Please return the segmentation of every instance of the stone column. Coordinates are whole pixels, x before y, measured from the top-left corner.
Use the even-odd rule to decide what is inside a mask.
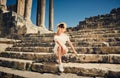
[[[26,20],[27,21],[31,21],[31,14],[32,4],[32,0],[25,0],[25,10],[24,17]]]
[[[25,0],[17,0],[17,14],[22,15],[20,16],[24,16],[25,3]]]
[[[3,24],[2,17],[2,10],[0,10],[0,35],[2,35],[3,27],[2,22]]]
[[[50,4],[49,9],[49,30],[52,31],[54,30],[54,0],[50,0],[50,2],[49,6]]]
[[[37,18],[36,22],[37,20],[37,25],[40,27],[44,27],[45,29],[45,12],[46,0],[38,0],[37,9]]]
[[[2,5],[3,9],[7,9],[6,4],[6,0],[0,0],[0,5]]]

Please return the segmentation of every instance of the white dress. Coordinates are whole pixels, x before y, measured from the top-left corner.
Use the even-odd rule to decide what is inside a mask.
[[[54,37],[55,45],[53,51],[54,49],[54,53],[58,54],[58,50],[57,50],[59,45],[58,44],[56,41],[59,41],[62,45],[65,49],[66,47],[66,52],[68,52],[68,49],[65,44],[66,44],[67,41],[69,41],[69,37],[65,34],[63,33],[59,35],[60,36],[56,35]]]

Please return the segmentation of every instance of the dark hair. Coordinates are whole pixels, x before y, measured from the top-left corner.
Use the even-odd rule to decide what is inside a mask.
[[[65,24],[61,24],[57,27],[64,28],[65,28],[64,25]]]

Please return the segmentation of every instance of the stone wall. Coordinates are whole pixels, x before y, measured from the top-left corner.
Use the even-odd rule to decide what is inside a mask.
[[[6,0],[0,0],[0,8],[3,9],[7,9],[6,6]]]
[[[120,8],[115,9],[111,10],[110,14],[101,15],[95,16],[88,18],[87,18],[83,21],[79,22],[78,28],[81,28],[79,29],[84,28],[108,28],[116,26],[119,26],[120,24]]]
[[[19,37],[20,35],[24,35],[24,34],[31,34],[31,33],[33,34],[34,32],[35,34],[37,33],[40,32],[41,35],[42,33],[53,33],[52,31],[49,31],[48,29],[46,29],[46,27],[45,27],[44,22],[41,23],[41,25],[44,25],[40,27],[40,26],[37,26],[32,23],[32,21],[31,21],[31,9],[32,9],[32,0],[17,0],[17,4],[14,5],[11,5],[11,6],[7,6],[7,9],[3,8],[3,7],[7,5],[4,3],[4,6],[0,4],[1,8],[0,9],[1,11],[0,11],[0,35],[1,37],[9,37],[9,38],[12,37],[12,38],[15,38],[16,37],[16,38]],[[45,4],[46,4],[45,0],[44,0],[44,2],[41,4],[42,6],[41,8],[43,9],[40,12],[45,11],[45,8],[42,8],[42,7],[45,7]],[[40,14],[40,16],[44,16],[44,14],[45,12],[43,12],[43,15],[42,14]],[[42,21],[44,21],[44,17],[41,18]],[[1,1],[6,2],[4,0]],[[43,1],[43,0],[40,0]],[[38,0],[39,1],[39,0]],[[39,21],[40,21],[40,20]]]
[[[80,21],[78,25],[77,26],[77,27],[72,28],[68,28],[68,30],[77,30],[82,29],[93,28],[91,29],[98,28],[108,28],[120,26],[120,8],[116,8],[118,9],[112,9],[110,13],[111,14],[100,15],[87,18],[86,17],[84,21]]]
[[[13,37],[17,36],[18,37],[20,35],[26,33],[24,31],[26,30],[21,30],[21,28],[25,26],[25,21],[23,17],[19,15],[15,12],[13,11],[9,11],[3,12],[2,8],[1,10],[0,8],[0,37],[11,37],[15,36]]]
[[[1,33],[3,29],[2,24],[2,12],[3,12],[0,7],[0,36],[1,38]]]
[[[46,29],[42,27],[39,27],[35,25],[30,21],[26,21],[24,17],[20,15],[19,15],[15,12],[11,11],[7,11],[5,12],[1,12],[2,17],[1,18],[2,22],[1,21],[0,23],[2,23],[2,25],[0,28],[1,31],[1,35],[0,36],[14,39],[19,39],[23,38],[23,35],[28,34],[34,33],[38,33],[39,30],[40,32],[40,34],[45,33],[53,33],[51,32]]]

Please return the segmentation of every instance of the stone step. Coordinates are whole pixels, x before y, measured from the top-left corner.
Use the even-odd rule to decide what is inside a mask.
[[[74,34],[75,35],[75,34],[80,34],[81,32],[83,35],[84,33],[93,33],[93,34],[104,34],[104,33],[120,33],[120,28],[104,28],[104,29],[85,29],[85,30],[73,31],[73,32],[68,32],[68,34]],[[48,33],[48,34],[28,34],[25,37],[36,37],[37,36],[37,37],[50,37],[50,36],[53,36],[55,33]],[[74,33],[76,33],[74,34]]]
[[[117,28],[106,28],[94,29],[83,29],[76,32],[85,32],[90,31],[90,32],[94,31],[98,32],[99,31],[113,31],[120,30],[120,27],[115,27]],[[72,31],[75,32],[77,31]]]
[[[56,58],[57,58],[55,54],[53,53],[41,53],[27,52],[20,52],[10,51],[7,51],[0,53],[0,57],[13,58],[19,59],[32,60],[38,60],[42,62],[52,62],[56,62]],[[43,60],[44,61],[42,61],[42,60]]]
[[[55,35],[55,33],[51,33],[41,34],[36,33],[38,34],[26,34],[25,37],[35,37],[33,36],[37,37],[35,36],[40,37],[47,37],[45,36],[50,37],[51,37]]]
[[[37,41],[42,42],[53,42],[54,38],[52,37],[40,37],[42,38],[36,37],[25,37],[23,41],[22,39],[22,42],[32,42],[30,41],[39,42]]]
[[[62,57],[62,61],[65,63],[71,62],[76,63],[107,63],[120,64],[120,54],[78,54],[76,55],[70,53],[66,54],[66,55]],[[57,56],[53,53],[40,53],[26,52],[14,52],[6,51],[8,52],[4,52],[0,53],[0,57],[12,58],[21,59],[30,60],[34,60],[36,62],[52,62],[56,63]]]
[[[120,30],[114,30],[112,31],[93,31],[83,32],[85,33],[81,32],[72,32],[68,34],[70,35],[82,35],[95,34],[107,34],[112,33],[116,34],[120,33]]]
[[[90,38],[93,37],[91,38],[95,37],[99,38],[110,37],[120,37],[120,34],[111,33],[109,34],[93,34],[81,35],[71,35],[71,38]]]
[[[99,34],[87,33],[81,33],[80,35],[78,34],[73,34],[75,35],[69,34],[68,35],[72,38],[82,38],[80,37],[87,38],[92,37],[92,38],[96,37],[94,38],[99,37],[120,37],[120,33],[107,33],[103,34],[97,33]],[[34,39],[38,38],[41,39],[46,37],[49,38],[53,38],[55,36],[31,36],[29,37],[25,37],[26,40],[30,39]]]
[[[6,51],[17,51],[20,52],[18,51],[29,52],[53,52],[53,48],[51,47],[10,47],[6,48]]]
[[[76,51],[81,54],[81,53],[84,54],[120,54],[120,46],[113,46],[109,47],[75,47]],[[72,52],[71,47],[69,52]]]
[[[120,46],[120,41],[114,42],[95,42],[85,41],[83,42],[72,42],[72,43],[75,47],[79,47],[77,46],[82,47],[98,47],[111,46]],[[30,43],[26,42],[22,42],[20,43],[16,43],[12,46],[15,47],[54,47],[55,43],[53,42],[51,42],[47,43],[49,42],[44,43],[38,42],[28,42]],[[68,44],[67,45],[68,47]]]
[[[109,47],[75,47],[76,51],[81,54],[120,54],[120,46],[113,46]],[[25,52],[41,52],[39,53],[43,52],[52,53],[53,51],[53,47],[9,47],[5,49],[7,50],[5,51],[16,51],[20,52],[18,51]],[[69,47],[69,51],[70,53],[73,52],[69,46],[68,49]]]
[[[32,60],[27,60],[17,59],[13,58],[15,59],[11,58],[8,58],[0,57],[0,66],[9,67],[9,68],[13,68],[21,70],[30,70],[27,68],[30,68],[33,62]]]
[[[94,37],[92,38],[71,38],[69,39],[73,42],[81,42],[85,41],[94,42],[92,41],[99,42],[111,42],[115,41],[113,42],[120,41],[120,37],[114,37],[100,38]],[[19,43],[23,43],[21,42],[28,43],[34,42],[37,43],[51,43],[52,42],[53,43],[54,42],[53,37],[47,37],[43,38],[39,39],[40,38],[32,39],[33,38],[23,40],[20,42],[16,42]]]
[[[0,65],[0,78],[68,78],[66,77],[71,78],[94,78],[94,77],[86,76],[79,76],[75,74],[65,73],[61,73],[60,75],[58,74],[59,75],[55,74],[45,73],[40,73],[36,72],[28,71],[17,70],[5,67],[1,67]],[[95,77],[96,78],[105,78],[103,77]]]
[[[114,41],[120,41],[120,37],[100,37],[102,38],[95,37],[91,37],[83,38],[85,37],[78,38],[80,37],[75,38],[77,37],[73,37],[69,39],[72,41],[105,41],[109,42]],[[32,42],[53,42],[54,41],[53,37],[45,37],[41,38],[37,37],[33,38],[29,37],[28,38],[21,41],[22,42],[29,42],[27,43]]]
[[[102,77],[109,76],[117,77],[119,78],[120,76],[120,65],[118,64],[102,64],[86,63],[63,63],[64,71],[63,73],[68,73],[75,74],[83,76],[92,76],[90,77],[98,76]],[[0,66],[12,68],[22,70],[26,70],[35,72],[44,73],[52,73],[54,74],[59,73],[58,66],[58,64],[52,63],[35,63],[28,60],[13,59],[7,58],[1,58],[0,56]]]
[[[11,44],[15,43],[16,42],[20,42],[22,40],[17,40],[4,38],[0,38],[0,43]]]
[[[120,65],[112,64],[99,64],[85,63],[64,63],[63,65],[64,69],[64,73],[73,73],[78,75],[87,76],[102,76],[103,77],[112,75],[113,77],[117,76],[115,77],[120,77]],[[43,73],[47,73],[45,72],[50,73],[55,73],[59,72],[58,67],[59,66],[55,64],[45,63],[47,64],[35,63],[34,64],[31,69],[32,69],[32,71]]]
[[[119,28],[117,31],[117,29],[115,30],[90,30],[82,31],[84,30],[70,32],[67,34],[76,35],[77,33],[77,35],[90,34],[103,34],[116,33],[120,33],[120,32]]]
[[[115,46],[120,46],[120,42],[119,41],[115,42],[93,42],[87,41],[89,42],[73,42],[73,45],[76,47],[107,47],[112,46],[110,47]]]
[[[55,43],[51,42],[42,43],[40,42],[28,42],[30,43],[26,42],[22,42],[20,43],[16,43],[12,46],[15,47],[41,47],[39,46],[44,47],[54,47]]]
[[[93,31],[95,30],[88,30],[84,31],[80,30],[82,31],[76,31],[69,33],[66,34],[75,35],[79,35],[92,34],[104,34],[115,33],[115,34],[120,32],[120,30],[99,30]],[[54,33],[55,34],[49,33],[51,34],[31,34],[24,36],[27,37],[52,37],[56,34]]]
[[[71,38],[69,39],[73,42],[76,42],[86,41],[93,42],[93,41],[100,42],[110,42],[115,41],[113,42],[120,41],[120,37],[112,37],[102,38],[98,38],[94,37],[96,38]]]

